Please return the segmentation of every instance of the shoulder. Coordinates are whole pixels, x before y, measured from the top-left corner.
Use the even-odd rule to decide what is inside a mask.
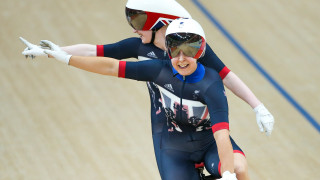
[[[199,61],[202,61],[207,60],[211,58],[216,56],[216,55],[208,43],[207,42],[204,56],[199,59]]]
[[[137,66],[146,67],[144,68],[148,67],[148,69],[153,69],[157,68],[166,67],[170,68],[171,67],[171,63],[170,60],[164,60],[154,59],[150,59],[152,60],[138,61],[132,61],[134,62],[127,61],[127,64],[131,64]]]
[[[212,83],[214,81],[222,81],[220,76],[218,72],[211,68],[209,68],[205,66],[204,65],[205,70],[205,74],[204,79],[211,79]]]
[[[127,38],[120,41],[117,43],[121,43],[124,44],[122,43],[135,44],[140,44],[138,45],[142,44],[142,42],[140,38],[134,37],[129,37],[131,38]]]
[[[207,45],[206,50],[204,56],[198,60],[200,63],[217,71],[218,72],[220,72],[225,66],[225,65],[220,59],[214,52],[208,44]]]

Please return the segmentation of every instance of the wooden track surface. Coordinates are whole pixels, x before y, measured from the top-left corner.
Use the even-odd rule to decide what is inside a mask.
[[[34,60],[25,60],[21,53],[25,47],[17,38],[21,36],[34,43],[38,43],[42,39],[48,39],[61,46],[81,43],[104,44],[116,42],[127,37],[135,36],[125,19],[124,12],[125,0],[66,0],[62,1],[44,0],[2,0],[0,6],[0,180],[30,179],[34,180],[95,179],[160,179],[153,153],[149,113],[150,103],[145,83],[97,75],[70,67],[51,59],[38,57]],[[273,78],[319,123],[320,92],[320,60],[320,4],[318,0],[302,1],[277,1],[249,0],[239,1],[199,0]],[[251,179],[255,180],[308,179],[320,180],[320,133],[286,100],[237,50],[191,1],[179,0],[193,16],[204,27],[209,43],[224,63],[246,83],[273,114],[276,120],[274,131],[270,138],[259,132],[255,120],[255,114],[249,106],[227,90],[230,110],[231,134],[245,152],[248,160]]]

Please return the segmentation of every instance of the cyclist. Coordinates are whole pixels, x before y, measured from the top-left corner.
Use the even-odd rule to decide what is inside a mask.
[[[165,50],[165,32],[167,25],[174,19],[178,17],[191,17],[189,13],[179,4],[173,0],[150,0],[146,1],[142,0],[129,0],[126,5],[126,14],[129,24],[134,28],[134,32],[141,36],[138,38],[128,38],[113,44],[99,45],[79,44],[70,46],[62,47],[62,49],[70,54],[86,56],[102,56],[111,57],[119,59],[136,58],[140,60],[153,59],[167,59],[169,58]],[[231,90],[232,92],[245,101],[253,108],[256,113],[257,122],[261,131],[266,131],[267,135],[271,134],[273,127],[274,120],[272,115],[269,112],[244,83],[231,71],[225,66],[212,50],[208,44],[206,50],[205,55],[198,60],[201,63],[208,67],[212,68],[218,72],[225,86]],[[159,154],[161,134],[163,125],[166,120],[160,100],[160,92],[152,82],[147,82],[151,103],[151,111],[152,133],[156,158],[160,173],[161,174]],[[39,53],[35,53],[36,56],[45,55],[40,49]],[[35,52],[37,48],[33,48]]]
[[[177,19],[170,24],[166,32],[166,45],[169,56],[171,60],[156,60],[133,62],[120,61],[112,58],[102,57],[96,57],[74,56],[68,54],[62,50],[56,45],[49,41],[43,40],[42,43],[48,46],[52,50],[44,50],[44,52],[65,63],[75,67],[96,73],[144,81],[154,82],[160,91],[161,99],[165,112],[167,120],[163,127],[161,143],[161,155],[160,157],[163,179],[199,179],[199,175],[194,167],[194,163],[204,162],[207,170],[211,174],[216,178],[228,179],[248,179],[247,168],[245,173],[237,174],[237,178],[234,172],[236,168],[236,163],[245,159],[244,153],[236,144],[229,135],[228,105],[221,78],[217,72],[196,61],[205,54],[206,44],[205,36],[202,28],[195,20],[189,19]],[[29,52],[29,55],[35,55]]]

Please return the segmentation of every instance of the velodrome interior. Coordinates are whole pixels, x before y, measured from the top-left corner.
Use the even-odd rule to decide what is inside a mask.
[[[83,43],[94,44],[104,44],[113,43],[128,37],[136,36],[126,21],[124,11],[126,0],[66,0],[62,1],[46,0],[1,0],[0,8],[0,108],[0,179],[8,180],[27,179],[37,180],[78,179],[107,179],[120,180],[124,179],[139,180],[160,179],[153,152],[149,109],[150,103],[145,83],[94,74],[70,67],[51,59],[39,57],[33,60],[25,58],[21,53],[25,47],[17,38],[21,36],[34,43],[46,38],[61,46]],[[284,0],[280,1],[248,0],[239,1],[198,0],[241,46],[281,87],[297,103],[319,124],[320,90],[320,32],[320,4],[318,0],[300,1]],[[192,0],[178,0],[204,28],[208,42],[224,63],[244,81],[269,110],[273,115],[276,121],[272,135],[269,137],[259,132],[254,113],[250,106],[227,90],[230,113],[230,130],[231,134],[244,151],[248,160],[250,177],[255,180],[308,179],[320,179],[320,131],[282,92],[262,74],[212,22]]]

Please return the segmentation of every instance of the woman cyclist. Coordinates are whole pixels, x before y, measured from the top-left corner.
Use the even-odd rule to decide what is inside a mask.
[[[120,61],[112,58],[102,57],[93,57],[73,56],[68,54],[56,45],[49,41],[43,40],[42,43],[48,46],[52,50],[44,50],[44,52],[65,63],[84,70],[101,74],[151,82],[155,83],[160,92],[162,104],[164,109],[167,120],[163,127],[160,152],[160,157],[163,179],[199,179],[199,175],[194,167],[194,163],[204,162],[207,170],[211,174],[216,178],[229,179],[249,179],[246,168],[245,172],[234,173],[238,162],[243,162],[245,158],[244,154],[229,135],[228,107],[223,85],[221,78],[217,72],[202,65],[197,60],[205,54],[206,44],[205,36],[202,28],[197,22],[191,19],[179,19],[173,21],[167,28],[165,41],[169,56],[171,60],[156,60],[133,62]],[[28,55],[36,55],[31,53]]]
[[[138,38],[128,38],[113,44],[99,45],[79,44],[70,46],[62,47],[62,49],[72,55],[91,56],[100,56],[111,57],[119,59],[136,58],[140,60],[155,59],[169,59],[169,58],[165,50],[165,32],[168,24],[174,19],[178,17],[184,17],[191,18],[190,14],[179,4],[173,0],[150,0],[146,1],[142,0],[129,0],[126,5],[126,14],[129,24],[134,28],[134,32],[141,36]],[[208,44],[206,50],[205,55],[197,60],[202,64],[213,69],[218,72],[225,86],[231,90],[232,92],[245,101],[256,111],[257,122],[261,131],[266,131],[267,135],[270,135],[272,131],[274,120],[272,116],[269,112],[244,83],[231,71],[225,66],[212,50]],[[151,111],[152,133],[156,158],[160,173],[161,174],[160,162],[159,157],[160,142],[163,124],[166,120],[160,99],[160,94],[158,88],[151,82],[147,82],[151,103]],[[37,56],[45,55],[42,50],[31,44],[25,41],[32,50],[33,54]],[[26,55],[28,50],[26,50]]]

